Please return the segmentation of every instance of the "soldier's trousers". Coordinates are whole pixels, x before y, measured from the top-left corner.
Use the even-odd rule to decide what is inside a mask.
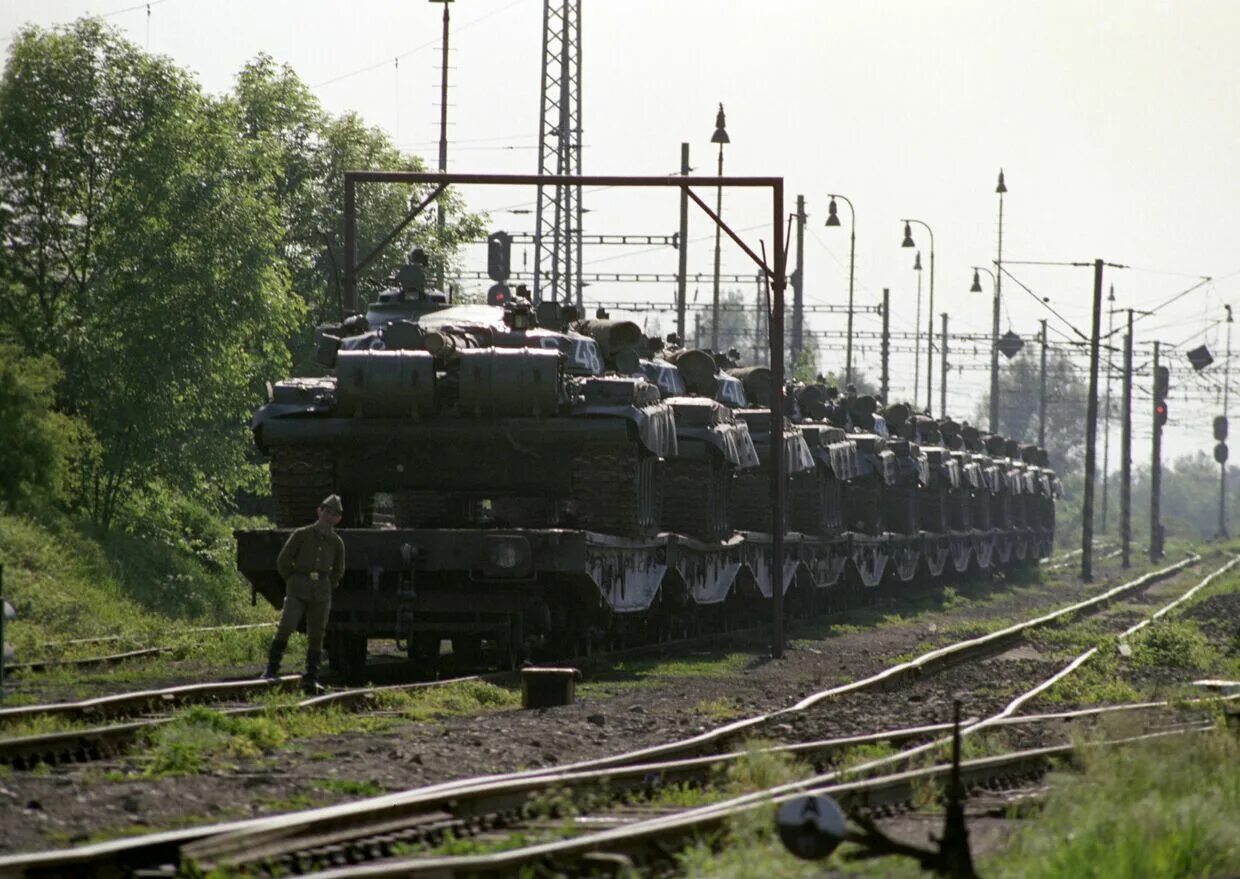
[[[330,612],[330,591],[326,600],[310,600],[286,594],[275,638],[280,641],[286,641],[296,629],[303,615],[305,615],[308,650],[317,651],[322,649],[325,631]]]

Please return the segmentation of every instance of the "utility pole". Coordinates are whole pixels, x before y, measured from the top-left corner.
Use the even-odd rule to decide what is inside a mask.
[[[948,313],[944,311],[941,315],[942,322],[941,347],[941,370],[940,393],[940,418],[947,419],[947,389],[948,367]]]
[[[1218,537],[1225,540],[1229,535],[1226,523],[1227,454],[1228,450],[1226,443],[1228,426],[1229,380],[1231,345],[1232,313],[1231,306],[1225,304],[1227,329],[1226,351],[1224,365],[1224,384],[1222,430],[1215,428],[1215,437],[1218,441],[1215,448],[1215,457],[1220,463],[1220,481]]]
[[[1127,333],[1124,337],[1122,420],[1121,444],[1120,529],[1123,569],[1129,568],[1131,563],[1131,480],[1132,446],[1133,332],[1133,309],[1127,309]]]
[[[914,386],[912,402],[915,409],[918,404],[920,385],[920,337],[922,290],[922,268],[920,258],[920,254],[918,250],[915,260],[914,269],[917,274],[917,288],[914,327]],[[932,337],[933,325],[932,314],[928,322]]]
[[[806,219],[804,195],[798,195],[796,202],[796,244],[797,248],[796,265],[792,278],[794,298],[793,302],[791,360],[794,370],[800,360],[803,349],[803,303],[804,273],[803,242]]]
[[[885,404],[889,402],[889,365],[890,343],[890,297],[889,288],[883,288],[882,315],[881,354],[881,374],[880,378],[881,394]]]
[[[686,345],[687,266],[688,226],[688,197],[687,188],[682,187],[680,191],[680,221],[678,241],[677,308],[677,333],[682,346]],[[689,143],[681,142],[681,176],[688,176],[690,171],[689,162]]]
[[[1094,284],[1090,347],[1090,371],[1087,410],[1085,475],[1082,516],[1082,561],[1081,576],[1083,581],[1092,582],[1093,517],[1096,471],[1096,433],[1098,417],[1098,377],[1102,299],[1103,260],[1099,259],[1094,261]]]
[[[1112,362],[1109,354],[1106,361],[1106,383],[1104,417],[1103,448],[1103,492],[1102,499],[1101,532],[1106,535],[1108,525],[1109,489],[1109,450],[1111,411]],[[1112,304],[1108,310],[1108,329],[1107,340],[1111,339],[1114,331],[1114,284],[1109,287],[1108,303]]]
[[[1003,171],[1001,167],[995,192],[998,194],[998,240],[997,257],[995,263],[995,283],[992,322],[991,369],[990,384],[990,406],[989,429],[991,433],[997,433],[999,429],[999,351],[998,346],[1000,322],[1001,283],[1003,271],[1002,264],[1003,234],[1003,214],[1004,196],[1007,190]]]
[[[1047,328],[1047,319],[1040,320],[1041,328],[1040,374],[1039,389],[1039,413],[1038,444],[1040,448],[1045,448],[1047,396],[1047,353],[1048,349]]]
[[[441,173],[447,171],[447,151],[448,77],[450,4],[453,0],[430,0],[431,3],[443,3],[442,28],[442,46],[440,100],[440,131],[438,161],[438,169]],[[440,290],[444,289],[446,250],[444,241],[446,221],[445,208],[446,195],[441,195],[437,209],[437,238],[441,251],[438,262],[436,287]]]
[[[1150,536],[1149,556],[1151,561],[1157,561],[1162,555],[1162,531],[1160,517],[1161,509],[1161,437],[1160,408],[1163,402],[1160,390],[1164,395],[1166,390],[1160,387],[1160,343],[1155,340],[1153,348],[1153,358],[1154,384],[1152,454],[1151,461]]]

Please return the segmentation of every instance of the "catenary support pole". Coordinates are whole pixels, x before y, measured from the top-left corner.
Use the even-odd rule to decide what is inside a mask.
[[[1133,325],[1133,309],[1127,309],[1127,332],[1124,338],[1121,443],[1120,531],[1122,558],[1122,565],[1126,570],[1131,564],[1131,477],[1132,455]]]
[[[948,313],[944,312],[940,315],[942,320],[940,374],[940,419],[947,419],[947,400],[948,358]]]
[[[1230,305],[1225,305],[1227,313],[1227,325],[1226,348],[1224,363],[1223,419],[1225,423],[1228,416],[1229,398],[1229,381],[1231,346],[1232,315]],[[1218,529],[1218,538],[1227,539],[1229,535],[1226,519],[1227,462],[1225,458],[1220,464],[1220,479]],[[1225,439],[1220,441],[1226,449]]]
[[[447,155],[448,143],[447,138],[449,47],[450,21],[450,5],[453,0],[431,0],[443,4],[442,27],[442,44],[440,98],[440,130],[438,160],[438,170],[443,173],[447,168]],[[446,192],[440,199],[436,212],[437,239],[441,252],[437,262],[436,279],[437,290],[444,290],[446,253],[445,251],[446,204],[447,198]]]
[[[1105,399],[1103,413],[1103,456],[1102,479],[1102,502],[1100,532],[1105,535],[1108,528],[1109,498],[1109,480],[1110,464],[1109,457],[1111,416],[1112,360],[1109,352],[1106,361]],[[1110,340],[1114,333],[1114,320],[1115,310],[1113,306],[1108,309],[1108,330],[1106,339]],[[1114,285],[1110,285],[1109,302],[1114,302]]]
[[[1150,535],[1149,557],[1151,561],[1157,561],[1162,555],[1161,498],[1161,438],[1162,430],[1159,422],[1157,408],[1160,400],[1156,392],[1153,401],[1153,428],[1151,454]],[[1156,377],[1160,366],[1160,341],[1155,341],[1153,347],[1153,368]]]
[[[1093,521],[1096,468],[1098,405],[1098,377],[1102,300],[1103,260],[1099,259],[1094,262],[1094,284],[1090,344],[1090,369],[1087,408],[1085,472],[1082,513],[1082,557],[1081,578],[1087,582],[1092,581],[1093,541]]]
[[[686,189],[680,189],[680,218],[678,240],[677,301],[677,332],[681,345],[686,345],[687,269],[688,225],[688,195]],[[680,169],[682,177],[690,174],[689,160],[689,144],[683,141],[680,148]]]
[[[772,379],[771,410],[771,441],[769,445],[771,476],[771,498],[774,511],[783,511],[785,502],[785,467],[783,429],[785,359],[784,355],[785,259],[785,243],[783,234],[784,202],[782,180],[773,187],[773,209],[774,241],[772,290],[773,306],[770,311],[769,332],[770,367]],[[782,657],[784,650],[784,605],[783,584],[785,524],[782,515],[776,514],[773,518],[771,576],[773,625],[772,654],[774,658]]]
[[[1039,447],[1045,449],[1046,440],[1047,377],[1047,353],[1048,349],[1047,328],[1047,319],[1040,320],[1041,328],[1041,347],[1040,358],[1038,443]]]
[[[793,319],[790,362],[795,369],[800,360],[803,350],[803,301],[804,279],[804,251],[803,244],[806,219],[804,195],[798,195],[796,201],[796,265],[792,278],[794,299],[793,304]]]
[[[890,344],[890,297],[889,288],[883,288],[882,314],[881,349],[881,366],[880,385],[881,395],[885,403],[889,403],[889,366]]]

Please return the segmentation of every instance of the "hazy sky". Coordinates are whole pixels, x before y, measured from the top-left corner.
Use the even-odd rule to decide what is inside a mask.
[[[1181,351],[1204,340],[1222,357],[1221,303],[1240,303],[1240,177],[1235,172],[1240,149],[1240,5],[1232,0],[1088,2],[750,0],[582,0],[585,173],[664,174],[678,170],[680,141],[688,141],[699,173],[714,173],[713,121],[717,102],[724,102],[732,143],[724,149],[726,173],[784,176],[790,209],[798,192],[807,198],[806,301],[846,302],[848,248],[847,209],[840,229],[824,228],[828,191],[845,193],[857,207],[857,302],[869,306],[891,287],[894,330],[912,329],[916,284],[911,251],[900,248],[902,216],[921,218],[934,228],[936,249],[935,313],[949,311],[952,332],[990,332],[991,295],[969,293],[972,265],[991,265],[997,242],[997,170],[1006,170],[1004,259],[1089,262],[1098,257],[1133,268],[1106,271],[1119,307],[1151,308],[1209,274],[1214,281],[1138,324],[1138,342],[1188,343],[1173,357],[1171,454],[1212,446],[1208,419],[1221,407],[1203,377],[1192,378]],[[434,165],[438,135],[440,5],[426,0],[248,0],[160,0],[149,5],[75,0],[0,0],[0,36],[28,22],[46,25],[100,13],[137,43],[193,69],[208,90],[226,91],[243,62],[264,51],[293,66],[330,111],[355,110]],[[453,5],[449,167],[454,170],[536,172],[542,8],[540,0],[457,0]],[[1050,318],[1053,343],[1088,328],[1091,269],[1008,265],[1013,273],[1066,319],[1066,324],[1006,278],[1002,327],[1032,338],[1039,318]],[[678,226],[675,194],[611,192],[588,193],[586,232],[671,234]],[[987,384],[985,345],[963,344],[952,360],[949,409],[969,415]],[[586,271],[676,271],[675,250],[587,249]],[[533,217],[500,210],[532,201],[534,193],[468,191],[470,206],[491,211],[493,227],[529,231]],[[729,222],[770,243],[768,202],[725,193],[724,212]],[[713,231],[705,217],[691,216],[689,272],[711,272]],[[672,286],[645,285],[632,291],[593,287],[589,294],[671,299]],[[912,357],[894,358],[893,390],[912,396]],[[723,272],[752,272],[746,256],[724,241]],[[858,365],[877,377],[877,343],[859,341]],[[1147,461],[1148,405],[1142,397],[1136,461]],[[923,291],[929,296],[929,240],[914,227],[924,262]],[[842,315],[810,318],[810,330],[843,329]],[[825,350],[821,367],[840,367],[843,351]],[[857,330],[876,331],[877,316],[858,317]]]

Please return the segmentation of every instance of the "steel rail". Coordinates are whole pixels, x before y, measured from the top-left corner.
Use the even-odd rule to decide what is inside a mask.
[[[172,651],[172,647],[151,647],[122,653],[78,659],[58,660],[39,660],[22,663],[5,663],[6,671],[14,671],[37,672],[60,667],[83,668],[118,663],[134,659],[145,658],[164,654]]]
[[[311,833],[336,821],[357,823],[370,810],[412,808],[420,802],[424,807],[431,797],[461,795],[478,786],[537,780],[558,779],[574,772],[639,765],[651,762],[640,758],[648,756],[655,761],[661,756],[657,751],[686,751],[710,742],[722,742],[725,737],[714,731],[668,746],[659,746],[612,757],[577,762],[552,770],[530,770],[506,775],[454,780],[414,790],[307,812],[166,833],[74,849],[66,852],[56,851],[0,858],[0,875],[8,875],[7,870],[36,872],[62,863],[61,857],[72,860],[63,862],[81,866],[97,858],[104,864],[123,858],[133,863],[148,863],[147,844],[149,838],[151,851],[162,851],[174,838],[179,846],[198,840],[236,834],[264,833],[275,830],[287,835],[294,832],[293,823],[321,822],[309,827]],[[1170,576],[1200,559],[1191,558],[1148,574],[1114,588],[1093,600],[1109,600],[1127,591],[1138,589]],[[1086,603],[1079,602],[1062,610],[1075,611]],[[837,694],[844,688],[833,688],[822,695]],[[872,682],[883,679],[884,673],[867,679]],[[720,729],[725,732],[733,731],[737,723]],[[719,763],[720,757],[716,755],[705,762]]]
[[[795,794],[772,796],[757,794],[759,800],[733,808],[704,807],[554,842],[492,854],[472,856],[405,858],[378,863],[315,871],[319,879],[386,879],[390,877],[432,876],[444,878],[458,876],[514,875],[521,867],[535,863],[561,870],[570,869],[570,865],[598,854],[644,861],[651,857],[666,859],[668,851],[765,802],[780,802]],[[905,771],[874,778],[823,785],[808,792],[833,796],[847,810],[909,801],[920,783],[945,781],[953,771],[950,765],[942,764],[931,767]],[[959,765],[962,784],[975,787],[997,778],[1043,773],[1053,760],[1071,757],[1079,748],[1068,744],[964,761]],[[1155,733],[1098,744],[1117,746],[1213,729],[1213,725]]]
[[[334,806],[320,812],[272,818],[269,835],[283,838],[300,831],[318,835],[326,828],[355,825],[368,819],[363,816],[383,813],[385,821],[409,808],[426,809],[430,803],[441,809],[448,798],[483,795],[490,784],[503,784],[511,780],[541,782],[543,790],[554,781],[559,784],[587,773],[636,765],[649,772],[657,765],[673,765],[672,760],[694,758],[770,721],[802,711],[827,698],[862,691],[927,671],[946,663],[991,652],[1034,627],[1060,621],[1088,609],[1099,606],[1172,575],[1200,559],[1195,556],[1113,588],[1100,595],[991,634],[945,647],[861,680],[821,691],[786,709],[738,721],[685,740],[562,766],[553,771],[535,770],[504,776],[451,782],[371,801]],[[199,851],[200,855],[213,850],[218,852],[230,846],[243,849],[246,843],[237,837],[231,840],[214,840]],[[255,841],[266,832],[260,828],[238,833]],[[720,760],[718,755],[707,756],[707,762]]]
[[[146,732],[173,722],[176,717],[155,717],[124,723],[81,729],[74,729],[28,736],[0,739],[0,764],[29,767],[41,762],[85,762],[99,755],[119,753]],[[351,689],[308,698],[289,705],[254,705],[222,709],[221,714],[238,716],[262,713],[268,711],[295,711],[339,707],[349,711],[380,693],[435,688],[472,680],[487,680],[489,676],[468,676],[438,681]],[[497,673],[492,678],[507,674]]]
[[[832,772],[707,806],[668,818],[658,818],[557,842],[547,843],[490,855],[467,857],[407,858],[371,865],[324,871],[317,874],[332,879],[373,879],[377,877],[431,875],[442,877],[461,875],[477,876],[502,871],[506,873],[529,863],[561,863],[556,860],[601,851],[627,853],[632,850],[648,851],[651,845],[666,846],[669,836],[682,839],[685,833],[699,833],[764,803],[779,800],[797,793],[827,793],[835,795],[852,788],[838,784],[840,775],[902,767],[915,756],[932,752],[951,740],[944,738],[850,768],[846,772]],[[1063,669],[1010,701],[999,713],[961,727],[959,735],[966,736],[1010,718],[1025,704],[1077,670],[1098,650],[1093,647],[1067,664]],[[1151,617],[1155,619],[1235,565],[1240,559],[1233,559]],[[864,789],[899,784],[900,779],[917,775],[908,771],[853,784]],[[1071,752],[1072,745],[1036,751],[1042,754]],[[950,767],[940,766],[939,773],[950,771]],[[1199,729],[1213,729],[1213,724]]]
[[[460,832],[512,821],[526,804],[549,789],[583,803],[600,794],[613,799],[632,793],[649,793],[665,786],[686,783],[706,785],[719,768],[754,753],[747,750],[723,754],[634,766],[485,782],[449,791],[423,791],[422,796],[374,809],[365,801],[330,808],[331,815],[310,824],[272,819],[269,826],[251,826],[186,845],[184,859],[202,870],[278,863],[291,869],[309,853],[345,848],[355,851],[378,850],[397,842],[423,838],[429,833]],[[784,753],[818,761],[851,748],[884,742],[893,743],[951,732],[952,724],[943,723],[823,740],[779,745],[758,749],[758,753]],[[1034,725],[1132,710],[1136,706],[1107,706],[1075,712],[1008,718],[1007,725]],[[1158,702],[1141,705],[1144,710],[1202,707],[1231,700],[1202,699],[1187,703]]]

